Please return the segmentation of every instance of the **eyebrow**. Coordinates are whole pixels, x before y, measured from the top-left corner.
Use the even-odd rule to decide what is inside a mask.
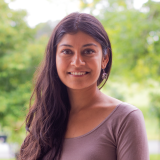
[[[94,46],[99,47],[97,45],[93,43],[88,43],[90,44],[86,44],[81,47],[85,47],[90,46]],[[73,46],[68,44],[62,44],[58,47],[64,46],[71,47],[73,48]]]

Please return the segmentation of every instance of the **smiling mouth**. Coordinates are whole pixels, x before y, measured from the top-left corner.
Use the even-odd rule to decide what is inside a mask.
[[[74,75],[84,75],[90,73],[88,72],[68,72],[69,74]]]

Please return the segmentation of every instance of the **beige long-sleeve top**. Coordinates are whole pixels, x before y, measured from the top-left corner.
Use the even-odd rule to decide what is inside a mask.
[[[105,120],[92,130],[89,132],[81,136],[73,138],[66,138],[63,145],[61,160],[149,160],[148,142],[146,133],[145,124],[142,112],[134,106],[123,102],[116,107],[109,116],[107,116]]]

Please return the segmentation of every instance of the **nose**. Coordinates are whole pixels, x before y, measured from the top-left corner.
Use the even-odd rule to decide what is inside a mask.
[[[81,54],[79,54],[78,52],[74,54],[73,59],[71,63],[71,65],[75,65],[73,66],[78,67],[85,65],[85,63],[82,58]]]

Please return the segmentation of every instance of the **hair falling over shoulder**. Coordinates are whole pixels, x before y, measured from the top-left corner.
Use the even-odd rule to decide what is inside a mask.
[[[70,104],[66,86],[62,83],[58,76],[56,65],[56,51],[57,45],[60,41],[64,34],[69,33],[75,33],[80,30],[88,34],[93,37],[96,41],[100,43],[102,47],[103,55],[109,54],[109,61],[105,70],[105,71],[109,77],[109,75],[112,63],[112,54],[111,45],[108,36],[101,23],[94,17],[88,14],[75,12],[70,14],[60,21],[54,29],[47,46],[45,54],[45,58],[42,64],[36,72],[35,87],[32,95],[30,100],[30,107],[29,112],[26,118],[26,127],[27,135],[21,147],[19,156],[19,160],[60,160],[63,144],[65,134],[67,127],[68,120],[70,111]],[[100,76],[97,82],[97,86],[103,86],[106,81],[103,83],[102,74],[103,73],[101,70]],[[31,103],[32,99],[34,99],[33,106]]]
[[[30,109],[28,114],[26,118],[26,129],[28,134],[23,143],[20,150],[20,154],[19,159],[30,160],[35,160],[42,159],[53,147],[57,151],[54,157],[58,155],[60,147],[62,143],[68,120],[68,115],[70,108],[68,96],[66,88],[62,83],[58,77],[55,64],[51,58],[52,54],[49,54],[50,46],[48,45],[46,52],[45,60],[43,66],[39,69],[37,74],[35,88],[30,101],[34,98],[34,102]]]

